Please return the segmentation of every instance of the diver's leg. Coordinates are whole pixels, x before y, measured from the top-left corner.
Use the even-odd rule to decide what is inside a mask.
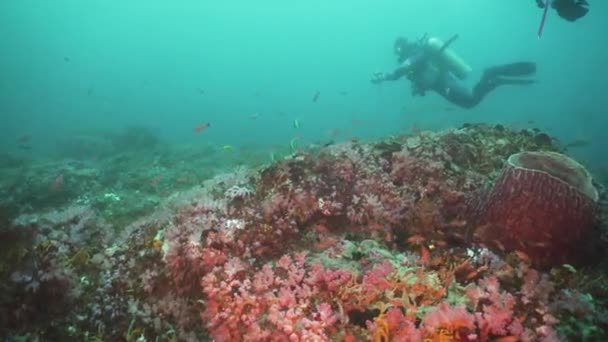
[[[474,93],[464,85],[453,77],[449,77],[442,82],[439,86],[435,87],[434,90],[450,102],[458,106],[465,108],[471,108],[475,106],[479,103],[480,99],[474,95]]]
[[[536,71],[536,63],[530,62],[516,62],[508,64],[496,66],[489,68],[484,71],[484,77],[490,77],[505,76],[509,77],[526,76],[533,75]]]
[[[473,97],[477,99],[479,103],[488,93],[489,93],[498,87],[502,83],[499,83],[499,78],[495,76],[490,76],[485,73],[484,74],[477,84],[473,87]]]
[[[531,79],[524,79],[510,78],[508,77],[525,76],[533,74],[536,70],[536,64],[529,62],[518,62],[489,68],[485,70],[481,78],[473,89],[473,96],[480,101],[489,93],[501,85],[527,85],[535,83],[535,81]]]

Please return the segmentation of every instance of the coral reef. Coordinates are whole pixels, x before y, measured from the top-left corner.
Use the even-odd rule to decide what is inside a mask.
[[[550,138],[539,131],[515,131],[503,126],[467,125],[461,128],[437,132],[422,132],[370,142],[349,141],[338,144],[301,150],[258,169],[237,168],[227,173],[219,173],[195,186],[179,188],[159,198],[154,210],[126,224],[102,213],[105,208],[75,202],[61,210],[25,214],[9,222],[0,233],[19,241],[10,256],[11,263],[0,268],[8,277],[1,300],[0,323],[2,334],[8,339],[163,341],[427,341],[493,341],[497,339],[527,341],[606,340],[608,291],[605,270],[595,264],[558,265],[549,270],[536,269],[530,256],[520,251],[490,250],[472,239],[476,221],[472,219],[471,203],[483,203],[487,187],[499,176],[505,159],[521,151],[555,151]],[[589,233],[601,246],[598,257],[606,254],[605,227],[598,220]],[[597,219],[607,215],[600,206]]]

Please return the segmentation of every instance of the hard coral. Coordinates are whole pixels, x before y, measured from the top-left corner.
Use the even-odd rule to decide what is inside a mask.
[[[536,266],[543,267],[575,261],[581,258],[581,248],[585,239],[589,236],[594,220],[595,205],[598,199],[598,194],[592,183],[591,176],[583,166],[563,154],[552,152],[521,152],[510,156],[503,170],[481,206],[479,226],[483,227],[477,235],[490,246],[497,246],[501,249],[524,251]]]

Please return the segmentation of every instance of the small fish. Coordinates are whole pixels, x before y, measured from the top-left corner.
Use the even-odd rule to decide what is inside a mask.
[[[335,136],[341,135],[340,134],[340,130],[336,128],[337,129],[332,129],[328,131],[328,135]]]
[[[165,175],[161,173],[153,178],[150,182],[150,184],[154,187],[156,187],[163,178],[164,176]]]
[[[249,118],[253,120],[257,119],[260,115],[260,114],[256,112],[256,113],[251,114],[249,117]]]
[[[193,129],[194,133],[198,134],[207,129],[210,127],[210,123],[205,123],[198,125]]]
[[[30,141],[32,136],[30,133],[26,133],[22,135],[17,139],[17,144],[20,149],[27,150],[31,149]]]
[[[526,263],[530,263],[531,261],[531,259],[526,253],[519,250],[515,250],[514,253],[522,262]]]
[[[492,241],[497,248],[501,251],[504,252],[505,250],[505,248],[503,244],[498,240],[492,240]]]
[[[430,253],[429,249],[422,245],[420,247],[420,264],[423,265],[428,265],[430,261]]]
[[[298,128],[300,127],[300,124],[298,120],[296,119],[294,119],[293,123],[293,127],[297,129]]]
[[[439,247],[445,247],[449,244],[445,241],[443,240],[439,240],[434,243]]]
[[[296,138],[291,139],[290,144],[289,144],[291,152],[293,153],[297,151],[297,140],[299,140],[299,137],[294,137]]]
[[[317,90],[315,94],[313,95],[312,102],[317,102],[318,99],[320,95],[320,91]]]
[[[59,190],[62,186],[64,182],[64,178],[63,174],[59,174],[55,179],[51,186],[51,191],[54,191],[52,192]]]
[[[412,123],[410,126],[410,132],[413,134],[417,134],[421,132],[421,130],[417,124],[416,123]]]
[[[345,96],[349,94],[349,92],[345,90],[343,90],[339,92],[340,95]]]
[[[340,240],[334,237],[328,237],[322,239],[315,244],[315,248],[318,250],[326,250],[331,247],[337,244]]]
[[[32,136],[32,134],[30,133],[25,133],[18,138],[18,142],[21,143],[28,143],[30,140]]]
[[[422,236],[418,234],[412,236],[407,239],[408,243],[416,245],[419,245],[423,243],[426,239]]]
[[[563,264],[562,267],[569,271],[569,272],[575,274],[573,273],[577,273],[576,269],[571,265],[569,264]]]
[[[154,239],[152,242],[151,247],[156,250],[159,251],[160,251],[163,245],[163,241],[159,239]]]
[[[498,337],[498,338],[493,341],[495,342],[516,342],[520,340],[517,337],[513,336],[504,336],[502,337]]]
[[[224,145],[222,148],[225,150],[233,150],[233,146],[229,145]]]
[[[589,145],[591,143],[587,140],[583,139],[577,139],[575,140],[570,142],[564,145],[564,148],[576,148],[585,147]]]

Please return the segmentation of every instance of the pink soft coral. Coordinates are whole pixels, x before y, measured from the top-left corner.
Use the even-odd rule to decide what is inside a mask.
[[[386,314],[386,320],[392,339],[396,341],[409,342],[418,342],[422,341],[422,332],[416,327],[415,323],[405,317],[400,309],[394,308],[390,308]]]
[[[481,341],[486,341],[490,335],[497,336],[512,336],[520,338],[524,330],[519,320],[515,319],[514,314],[514,309],[517,303],[516,298],[509,293],[500,291],[500,284],[498,280],[495,276],[489,276],[479,281],[479,288],[472,284],[467,290],[467,295],[476,308],[475,318],[479,331]]]
[[[467,332],[473,331],[474,328],[475,316],[471,314],[462,306],[451,307],[447,302],[442,302],[434,309],[426,313],[422,320],[421,326],[422,326],[427,334],[433,336],[441,329],[446,329],[454,334],[463,330]]]
[[[339,314],[334,312],[330,304],[320,301],[319,288],[315,285],[316,279],[306,267],[306,254],[300,253],[292,257],[288,255],[281,257],[275,265],[266,264],[257,273],[247,264],[235,257],[203,277],[202,284],[207,300],[205,310],[202,316],[212,337],[219,341],[263,340],[278,341],[329,341],[327,334],[338,322]],[[315,273],[322,274],[322,267],[317,265]]]
[[[316,285],[321,287],[322,289],[327,290],[331,292],[336,291],[339,287],[343,285],[349,281],[353,278],[352,272],[343,269],[333,270],[325,269],[321,263],[314,263],[311,268],[311,277]]]

